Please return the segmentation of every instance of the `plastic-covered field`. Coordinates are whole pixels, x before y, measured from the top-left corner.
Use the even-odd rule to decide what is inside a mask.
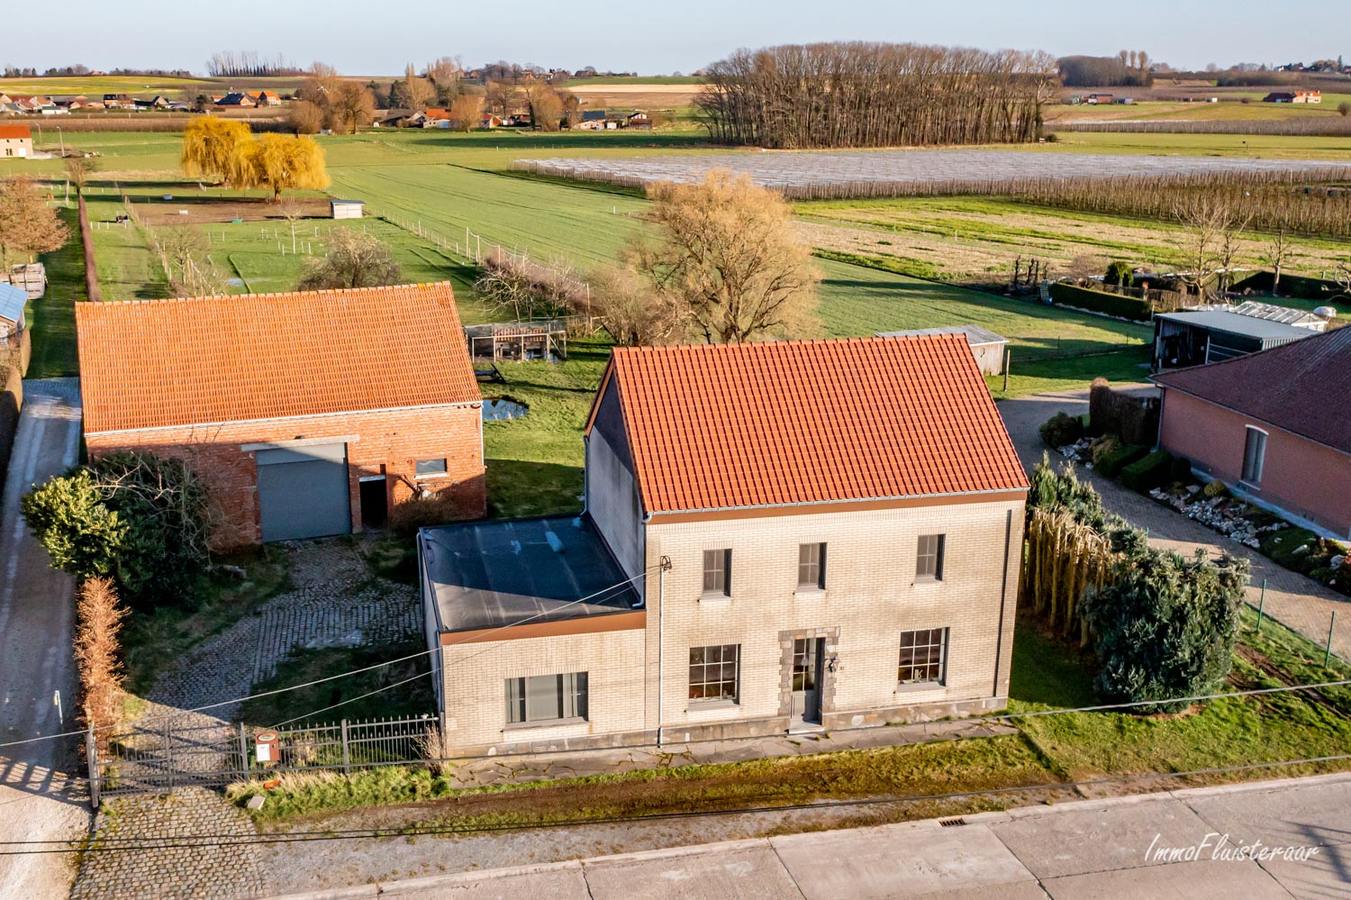
[[[843,193],[925,193],[942,187],[995,185],[1050,179],[1161,177],[1255,174],[1317,174],[1325,176],[1351,173],[1351,167],[1335,161],[1245,159],[1241,158],[1047,153],[975,149],[936,149],[829,152],[726,152],[692,155],[621,158],[560,158],[515,161],[513,168],[545,175],[621,184],[640,185],[660,181],[688,182],[701,180],[708,171],[718,168],[748,174],[756,183],[802,197]]]

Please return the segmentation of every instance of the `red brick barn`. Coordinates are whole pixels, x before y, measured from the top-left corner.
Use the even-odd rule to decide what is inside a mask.
[[[1163,390],[1159,441],[1162,447],[1191,461],[1195,469],[1225,482],[1242,495],[1311,523],[1343,539],[1351,536],[1351,416],[1346,409],[1351,384],[1351,327],[1345,327],[1231,360],[1174,371],[1152,378]]]
[[[208,486],[217,515],[211,543],[218,549],[269,541],[348,533],[383,524],[393,505],[418,493],[446,491],[464,518],[481,517],[486,509],[480,397],[449,283],[310,292],[76,305],[86,444],[92,458],[128,448],[184,459]]]

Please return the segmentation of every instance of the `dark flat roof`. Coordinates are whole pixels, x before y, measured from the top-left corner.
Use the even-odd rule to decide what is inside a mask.
[[[1209,310],[1194,312],[1157,313],[1156,318],[1196,327],[1262,339],[1293,339],[1306,338],[1319,332],[1313,330],[1223,310]]]
[[[436,601],[442,632],[482,630],[529,621],[552,621],[627,612],[640,605],[638,593],[628,578],[608,551],[591,521],[585,517],[549,517],[487,521],[427,528],[420,532],[423,572]]]

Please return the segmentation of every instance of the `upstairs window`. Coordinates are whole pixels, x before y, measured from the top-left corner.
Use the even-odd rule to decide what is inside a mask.
[[[719,594],[730,597],[732,550],[727,548],[718,550],[707,550],[703,552],[703,594],[708,595]]]
[[[801,544],[799,548],[798,573],[798,589],[825,589],[825,583],[826,543],[821,543]]]
[[[916,580],[942,580],[943,574],[945,535],[921,535],[918,540],[916,572]]]

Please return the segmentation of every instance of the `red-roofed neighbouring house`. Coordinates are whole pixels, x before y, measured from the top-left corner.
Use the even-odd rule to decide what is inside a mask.
[[[33,143],[29,125],[16,125],[0,124],[0,158],[30,158],[33,153]]]
[[[1001,708],[1007,699],[1027,479],[963,334],[947,334],[863,339],[615,349],[585,427],[585,515],[576,519],[511,521],[425,529],[419,539],[428,620],[437,624],[433,662],[449,740],[465,752],[509,751],[543,743],[566,748],[741,737],[960,716]],[[443,647],[475,642],[473,666],[454,665],[465,649]]]
[[[1159,442],[1163,448],[1190,461],[1195,469],[1231,486],[1238,493],[1320,527],[1342,539],[1351,538],[1351,415],[1346,408],[1351,387],[1351,327],[1344,327],[1234,359],[1155,375],[1152,380],[1163,389]]]
[[[86,444],[92,457],[132,448],[184,459],[207,484],[220,515],[212,540],[217,547],[348,532],[383,524],[392,506],[419,492],[449,491],[464,518],[482,516],[485,507],[480,397],[450,285],[442,284],[76,305]]]

